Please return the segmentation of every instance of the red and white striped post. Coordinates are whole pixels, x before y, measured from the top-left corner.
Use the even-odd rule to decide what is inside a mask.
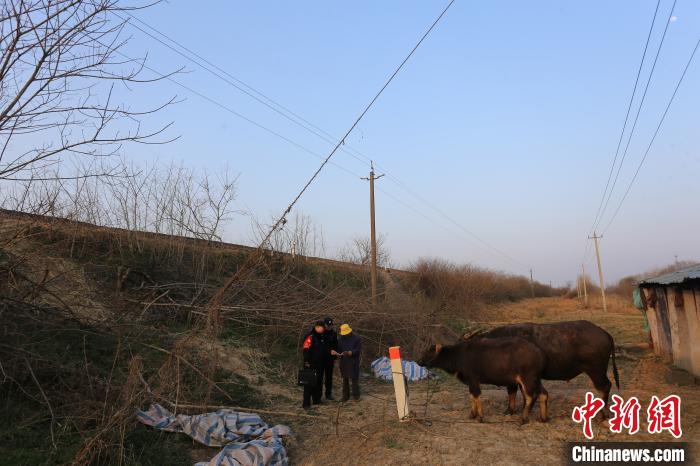
[[[391,364],[393,381],[395,392],[398,416],[400,421],[406,421],[409,417],[409,408],[408,399],[400,353],[400,346],[389,347],[389,353]]]

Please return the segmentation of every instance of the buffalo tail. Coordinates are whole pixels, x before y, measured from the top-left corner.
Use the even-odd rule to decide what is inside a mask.
[[[619,379],[619,375],[616,363],[615,354],[615,346],[613,341],[611,353],[613,372],[614,377],[616,385],[618,390],[620,389]]]

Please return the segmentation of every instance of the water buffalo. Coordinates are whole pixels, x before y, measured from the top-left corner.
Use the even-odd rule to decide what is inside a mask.
[[[589,321],[581,320],[553,323],[526,323],[503,326],[466,337],[466,341],[508,337],[522,337],[535,344],[544,353],[545,361],[541,379],[550,380],[570,380],[582,373],[587,373],[607,407],[611,384],[607,375],[608,361],[612,358],[613,373],[616,385],[619,390],[619,377],[614,355],[614,340],[609,333]],[[509,397],[507,413],[512,415],[515,411],[515,405],[518,386],[510,383],[507,387]]]
[[[471,397],[471,417],[483,422],[483,410],[480,398],[480,383],[502,386],[520,386],[525,401],[521,421],[527,423],[532,404],[537,396],[540,403],[540,421],[547,422],[547,392],[542,385],[540,375],[544,367],[545,360],[544,356],[537,346],[525,339],[518,337],[507,337],[505,338],[483,339],[479,338],[444,346],[434,345],[428,348],[420,359],[419,364],[427,368],[437,367],[451,374],[455,374],[460,381],[468,386]]]

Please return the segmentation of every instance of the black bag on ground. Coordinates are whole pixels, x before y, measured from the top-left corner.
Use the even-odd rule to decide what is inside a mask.
[[[298,386],[304,386],[315,387],[317,378],[317,373],[315,369],[309,368],[303,368],[298,370]]]

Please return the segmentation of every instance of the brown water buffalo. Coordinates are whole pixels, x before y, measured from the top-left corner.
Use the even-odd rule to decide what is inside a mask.
[[[502,326],[466,337],[466,341],[508,337],[522,337],[535,344],[542,352],[546,359],[541,378],[547,380],[569,380],[585,372],[590,378],[595,388],[607,406],[611,385],[607,372],[609,359],[612,358],[613,373],[616,385],[619,390],[619,377],[614,355],[614,340],[609,333],[589,321],[581,320],[552,323],[525,323]],[[518,386],[511,383],[507,388],[509,397],[507,413],[512,415],[515,411],[515,405]]]
[[[525,401],[522,413],[522,422],[526,424],[534,399],[539,397],[540,407],[539,419],[545,423],[547,419],[547,392],[542,385],[540,375],[544,367],[545,359],[541,351],[534,344],[523,338],[517,337],[508,337],[504,338],[477,338],[451,345],[433,345],[426,350],[419,362],[422,367],[439,368],[450,374],[455,374],[460,381],[468,386],[472,401],[471,417],[483,422],[483,410],[480,398],[480,383],[502,386],[513,386],[520,387]]]

